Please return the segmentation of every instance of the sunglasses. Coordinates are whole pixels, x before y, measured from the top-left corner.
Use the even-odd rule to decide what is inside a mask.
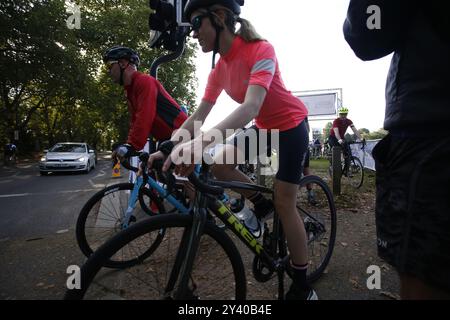
[[[109,61],[108,61],[104,64],[107,66],[108,70],[111,70],[112,66],[117,63],[119,63],[119,61],[111,60]]]
[[[199,15],[194,18],[191,22],[191,27],[192,31],[198,31],[200,28],[202,24],[202,20],[209,15],[207,14],[202,14],[204,15]]]

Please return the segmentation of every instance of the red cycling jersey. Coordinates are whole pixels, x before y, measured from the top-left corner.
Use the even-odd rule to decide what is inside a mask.
[[[187,117],[175,100],[170,96],[158,80],[146,74],[139,72],[135,72],[132,76],[131,84],[125,87],[128,104],[128,109],[131,115],[130,124],[130,128],[127,141],[130,144],[137,150],[142,150],[150,134],[157,140],[166,140],[171,138],[172,132],[180,127]]]
[[[334,128],[338,128],[339,134],[342,140],[343,138],[344,140],[345,133],[349,126],[353,125],[353,123],[350,119],[346,118],[342,119],[343,118],[338,118],[333,121],[332,129],[331,127],[330,134],[331,136],[335,136]]]
[[[236,36],[228,53],[220,58],[214,70],[211,71],[203,99],[206,102],[214,104],[222,91],[225,90],[228,95],[238,103],[244,103],[246,91],[249,85],[258,85],[263,87],[268,91],[259,113],[255,120],[258,128],[269,129],[277,129],[284,131],[295,127],[307,117],[308,112],[302,101],[294,96],[286,88],[282,80],[275,52],[271,44],[266,41],[245,42],[241,37]]]

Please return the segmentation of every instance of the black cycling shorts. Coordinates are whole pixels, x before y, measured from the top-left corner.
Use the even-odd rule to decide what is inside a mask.
[[[399,273],[403,273],[416,277],[429,284],[450,293],[450,168],[449,164],[450,154],[450,137],[430,138],[400,138],[389,135],[376,145],[373,151],[373,156],[376,162],[376,184],[377,188],[376,203],[376,220],[378,253],[381,258],[396,267]]]
[[[261,157],[266,156],[270,157],[273,148],[277,154],[278,166],[278,170],[276,174],[276,179],[293,184],[299,184],[302,174],[305,159],[305,155],[308,147],[308,132],[303,120],[299,125],[291,129],[279,132],[279,150],[277,150],[275,143],[271,143],[273,139],[269,133],[266,146],[260,145],[260,129],[253,126],[236,135],[233,141],[234,146],[241,150],[245,144],[245,160],[249,161],[252,163],[257,159],[252,157],[255,153]],[[257,137],[256,150],[254,153],[250,147],[250,141],[254,141],[249,136]]]
[[[328,143],[330,146],[330,148],[337,146],[342,148],[342,151],[345,157],[346,156],[352,155],[351,149],[349,144],[347,143],[346,143],[343,145],[340,144],[335,136],[330,135],[328,138]]]

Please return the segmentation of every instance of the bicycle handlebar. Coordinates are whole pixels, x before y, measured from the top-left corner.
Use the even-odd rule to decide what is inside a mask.
[[[224,188],[217,186],[211,185],[200,180],[195,171],[188,176],[189,181],[201,192],[213,195],[220,195],[224,193]],[[161,179],[163,183],[166,183],[167,189],[170,193],[176,183],[176,179],[171,171],[174,167],[173,163],[169,172],[164,173],[162,169],[164,162],[163,160],[155,160],[152,165],[152,169],[156,170]],[[134,152],[129,156],[138,156],[144,167],[145,171],[149,155],[147,152]],[[134,172],[138,172],[139,168],[131,166],[128,158],[120,162],[124,168]]]
[[[147,162],[149,158],[149,154],[146,152],[133,152],[129,157],[138,156],[141,162],[146,166]],[[136,173],[138,172],[139,168],[132,166],[131,165],[129,162],[129,158],[125,158],[121,163],[123,166],[125,168]]]
[[[355,141],[345,142],[349,145],[354,144],[362,144],[361,150],[362,149],[366,146],[366,140],[364,139],[361,141]]]
[[[214,195],[219,195],[223,194],[224,190],[221,186],[214,186],[204,182],[200,180],[200,179],[194,171],[188,177],[188,179],[195,187],[200,192],[209,194]],[[162,174],[167,181],[168,187],[171,183],[175,184],[175,178],[171,172],[166,174],[162,173],[163,160],[157,160],[153,162],[152,167],[160,174]],[[174,167],[173,163],[169,170],[172,170]]]
[[[205,193],[213,195],[220,195],[224,193],[224,189],[222,187],[218,186],[213,186],[201,181],[197,175],[193,171],[188,177],[189,181],[196,187],[196,189],[203,193]]]

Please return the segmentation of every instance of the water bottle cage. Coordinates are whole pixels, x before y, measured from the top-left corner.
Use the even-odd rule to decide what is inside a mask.
[[[245,204],[245,200],[243,200],[238,198],[236,199],[232,199],[235,201],[231,201],[230,204],[230,208],[233,213],[237,213],[243,210]]]

